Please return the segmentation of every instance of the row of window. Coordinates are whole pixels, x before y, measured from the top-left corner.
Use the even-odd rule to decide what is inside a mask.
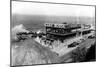
[[[61,28],[65,28],[65,25],[63,24],[45,24],[45,26],[50,27],[54,27]]]

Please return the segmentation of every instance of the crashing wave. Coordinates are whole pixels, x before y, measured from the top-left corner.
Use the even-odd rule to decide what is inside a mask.
[[[26,29],[23,24],[18,25],[14,26],[11,30],[11,38],[13,39],[17,39],[16,34],[20,32],[27,32],[28,33],[30,31],[26,30]]]

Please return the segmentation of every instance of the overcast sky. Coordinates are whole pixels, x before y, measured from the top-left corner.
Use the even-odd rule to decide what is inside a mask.
[[[41,3],[27,2],[17,2],[19,1],[15,2],[17,1],[12,1],[12,14],[21,14],[36,15],[44,15],[59,16],[85,16],[94,17],[95,15],[95,8],[92,6],[86,6],[72,5],[57,4],[53,4]]]

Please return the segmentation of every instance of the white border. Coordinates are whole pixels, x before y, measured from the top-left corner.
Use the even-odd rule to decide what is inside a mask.
[[[0,26],[1,24],[0,29],[0,46],[1,44],[0,49],[0,67],[9,67],[10,63],[10,0],[0,0]],[[100,34],[99,28],[100,30],[99,26],[100,28],[99,24],[100,26],[100,19],[99,21],[100,17],[100,4],[99,0],[35,0],[35,1],[50,2],[62,3],[66,3],[81,4],[96,5],[96,19],[97,17],[96,22],[96,29],[97,27],[96,32],[97,38],[96,36],[97,41],[96,46],[97,44],[97,58],[96,60],[98,61],[94,62],[79,63],[60,64],[48,65],[43,65],[31,66],[32,67],[40,67],[38,66],[43,67],[67,67],[65,66],[74,67],[74,66],[81,67],[86,67],[84,66],[88,67],[92,66],[90,67],[99,67],[100,65],[99,63],[100,59],[100,52],[99,54],[100,50],[99,48],[100,46],[99,42],[100,38],[99,40]],[[29,67],[30,67],[30,66],[26,66]]]

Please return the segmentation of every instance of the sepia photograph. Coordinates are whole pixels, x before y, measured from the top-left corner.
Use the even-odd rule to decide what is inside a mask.
[[[39,65],[58,64],[77,63],[84,62],[95,62],[96,60],[96,6],[94,5],[88,5],[61,3],[45,2],[31,1],[15,0],[11,0],[11,4],[10,2],[11,7],[10,12],[11,12],[10,17],[11,17],[10,24],[10,65],[15,67],[20,66],[30,66]]]

